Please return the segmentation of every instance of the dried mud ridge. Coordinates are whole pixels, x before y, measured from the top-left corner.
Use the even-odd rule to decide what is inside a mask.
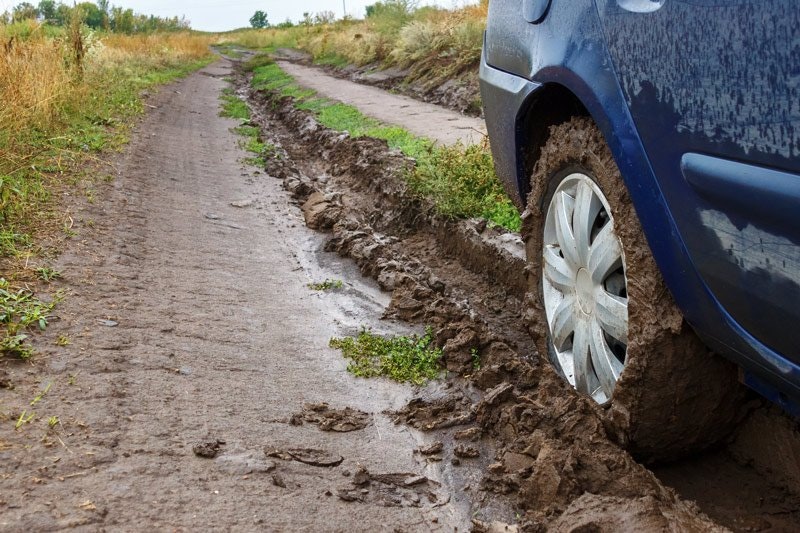
[[[255,123],[261,127],[265,140],[278,147],[266,166],[268,174],[280,179],[302,210],[308,227],[331,234],[326,248],[355,261],[364,275],[373,277],[393,297],[385,315],[433,327],[436,343],[444,348],[445,368],[467,378],[441,399],[416,399],[395,415],[395,420],[428,431],[445,431],[448,437],[474,441],[486,439],[495,441],[495,456],[478,488],[478,500],[507,497],[520,512],[522,531],[573,530],[577,527],[613,529],[720,529],[692,503],[682,500],[611,440],[601,408],[575,393],[530,348],[530,338],[520,328],[525,287],[523,258],[507,245],[509,238],[477,221],[449,221],[436,216],[433,207],[407,191],[402,175],[413,163],[378,139],[354,138],[324,128],[309,115],[294,108],[290,100],[277,98],[263,91],[249,93]],[[453,461],[469,460],[481,452],[466,442],[453,449]],[[480,355],[480,370],[473,369],[473,349]],[[476,395],[463,392],[473,387],[482,392]],[[442,450],[422,450],[436,457]],[[348,494],[360,502],[357,489]]]

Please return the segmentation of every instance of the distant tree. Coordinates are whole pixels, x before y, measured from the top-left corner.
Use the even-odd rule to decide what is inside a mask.
[[[95,3],[89,2],[84,2],[76,5],[75,9],[80,9],[85,24],[91,28],[95,29],[99,29],[103,27],[103,14],[99,7]]]
[[[27,2],[23,2],[14,7],[12,15],[14,22],[25,20],[38,18],[39,13],[36,7],[31,4]]]
[[[310,13],[308,12],[304,12],[302,22],[301,20],[300,25],[304,26],[308,26],[312,25],[313,21],[313,20]]]
[[[111,8],[109,0],[97,0],[97,5],[102,14],[102,27],[106,30],[110,29],[110,8]]]
[[[292,19],[287,18],[285,21],[280,23],[276,25],[276,28],[281,29],[285,29],[294,27],[294,23],[290,20]]]
[[[66,26],[69,22],[71,18],[72,9],[65,4],[59,3],[56,8],[55,16],[54,20],[56,25],[62,26]]]
[[[57,19],[56,16],[57,12],[57,8],[55,0],[41,0],[38,5],[38,13],[41,19],[49,23],[55,23]]]
[[[267,15],[264,11],[258,10],[254,14],[249,21],[253,28],[265,28],[269,26]]]
[[[135,26],[135,17],[132,9],[124,9],[120,7],[112,7],[111,12],[111,29],[115,32],[130,34],[134,32]]]

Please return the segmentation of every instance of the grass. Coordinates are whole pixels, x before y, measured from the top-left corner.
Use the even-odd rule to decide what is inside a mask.
[[[7,280],[0,278],[0,323],[3,327],[0,331],[0,353],[4,356],[13,356],[25,359],[30,358],[34,353],[32,348],[27,341],[31,331],[37,329],[42,331],[46,329],[49,317],[60,297],[56,297],[52,302],[47,303],[36,298],[33,292],[27,289],[14,289]]]
[[[224,89],[220,98],[222,101],[222,109],[220,112],[220,116],[246,121],[250,119],[250,112],[246,103],[233,93],[231,88]]]
[[[343,288],[343,281],[334,279],[327,279],[321,282],[308,283],[308,287],[313,290],[322,292],[332,290],[337,290]]]
[[[265,167],[268,159],[278,157],[276,147],[270,143],[264,142],[261,136],[259,128],[249,123],[250,112],[246,102],[239,98],[232,89],[229,87],[224,89],[221,96],[222,108],[219,115],[243,121],[241,125],[232,130],[243,138],[239,145],[245,150],[252,153],[255,157],[245,158],[245,163],[261,168]]]
[[[40,279],[45,282],[48,283],[62,277],[62,273],[50,267],[40,267],[35,270],[35,272]]]
[[[292,97],[297,108],[313,113],[323,126],[339,131],[346,131],[353,137],[370,137],[385,140],[390,148],[395,149],[416,160],[416,165],[406,178],[413,192],[432,200],[439,214],[452,218],[481,217],[496,225],[512,231],[520,231],[521,219],[518,211],[506,194],[495,172],[489,148],[487,143],[472,145],[436,146],[430,140],[415,136],[403,128],[386,125],[364,115],[355,107],[317,97],[314,92],[301,87],[277,65],[272,63],[255,68],[252,83],[254,88],[275,92],[280,97]]]
[[[330,347],[341,350],[344,357],[350,360],[347,370],[357,377],[386,377],[399,382],[407,382],[419,385],[439,377],[441,372],[439,362],[442,355],[442,350],[433,346],[433,331],[428,327],[424,335],[396,336],[387,338],[376,335],[367,330],[362,330],[357,337],[334,338],[330,340]]]

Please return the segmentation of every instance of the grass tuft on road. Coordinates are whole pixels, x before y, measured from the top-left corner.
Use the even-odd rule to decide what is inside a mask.
[[[419,385],[439,377],[441,372],[439,363],[442,356],[442,350],[433,346],[433,332],[429,327],[423,336],[396,336],[387,338],[376,335],[367,330],[362,330],[357,337],[333,338],[329,343],[332,348],[341,350],[344,357],[351,360],[346,370],[358,377],[386,377],[402,383],[408,382]]]
[[[222,108],[220,112],[220,116],[246,121],[250,119],[250,112],[246,103],[236,95],[232,88],[227,87],[223,90],[220,98],[222,102]]]
[[[323,126],[339,131],[346,131],[353,137],[370,137],[385,140],[391,149],[397,149],[416,160],[415,168],[407,177],[408,184],[414,192],[433,201],[438,213],[447,217],[460,218],[482,217],[492,223],[512,231],[520,231],[521,221],[518,211],[506,194],[494,171],[491,155],[487,143],[472,145],[436,146],[428,139],[417,137],[403,128],[385,125],[376,120],[364,115],[355,107],[317,97],[313,91],[302,88],[276,64],[271,63],[254,69],[253,88],[275,92],[281,97],[290,97],[294,99],[294,105],[299,109],[311,112]]]
[[[3,327],[0,331],[0,354],[4,356],[13,356],[28,360],[33,354],[33,348],[26,342],[31,331],[37,329],[42,331],[46,329],[50,315],[60,297],[57,297],[53,302],[47,303],[36,298],[33,292],[27,289],[14,289],[7,280],[0,278],[0,323]]]
[[[220,116],[237,119],[242,122],[240,126],[233,128],[233,132],[242,137],[240,145],[243,149],[253,154],[254,157],[246,158],[244,162],[253,166],[263,168],[268,159],[277,157],[277,151],[275,146],[263,140],[259,128],[250,123],[251,114],[246,102],[236,95],[232,88],[228,87],[222,90],[220,98],[222,102]]]

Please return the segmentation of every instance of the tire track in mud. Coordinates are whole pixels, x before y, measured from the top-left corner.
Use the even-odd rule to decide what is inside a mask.
[[[435,327],[436,340],[444,349],[447,368],[469,379],[448,381],[449,394],[423,395],[396,413],[398,422],[432,431],[452,453],[460,441],[492,442],[497,451],[490,459],[478,490],[478,511],[487,502],[510,501],[522,512],[521,529],[571,531],[585,527],[602,530],[719,529],[693,503],[683,500],[612,441],[601,408],[567,388],[547,364],[541,364],[522,325],[524,285],[515,284],[513,269],[496,268],[498,264],[519,264],[520,257],[497,245],[504,239],[476,221],[452,222],[435,217],[431,206],[407,192],[401,176],[409,161],[388,151],[382,141],[355,139],[322,128],[313,118],[292,108],[291,101],[272,98],[267,92],[248,94],[265,138],[279,148],[279,157],[268,162],[267,173],[281,179],[303,212],[307,226],[330,234],[327,248],[355,261],[363,273],[376,279],[393,297],[385,315]],[[739,466],[722,453],[711,456],[719,477],[707,476],[715,491],[690,491],[690,483],[703,481],[686,462],[659,468],[659,475],[702,503],[728,527],[739,530],[784,530],[800,524],[795,497],[763,480],[754,470]],[[481,354],[481,370],[471,368],[469,354],[475,349]],[[486,523],[476,522],[476,529],[488,527],[493,515],[488,510]],[[742,502],[739,498],[755,498],[760,491],[762,500]],[[242,93],[248,93],[246,80],[239,80]],[[488,257],[489,261],[476,261],[475,256]]]

